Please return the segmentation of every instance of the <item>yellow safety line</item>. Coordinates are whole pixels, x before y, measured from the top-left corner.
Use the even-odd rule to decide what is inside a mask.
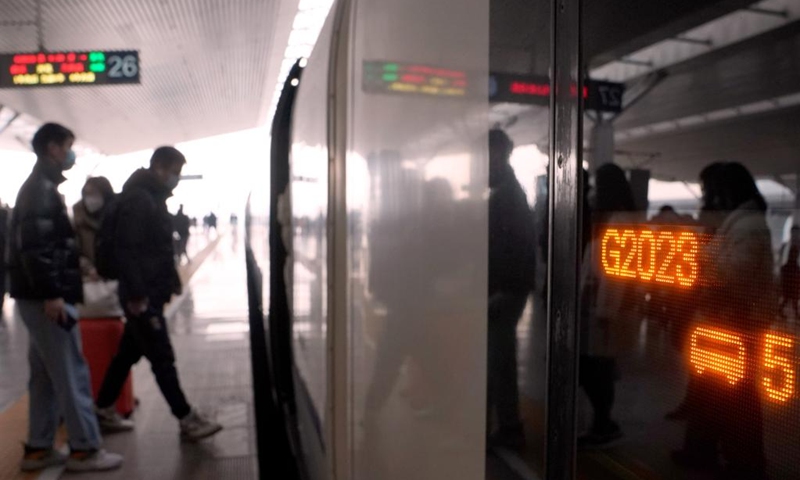
[[[0,414],[0,480],[33,480],[38,478],[40,472],[24,473],[18,470],[23,456],[23,443],[27,442],[29,396],[26,394],[10,407]],[[56,436],[56,448],[60,448],[65,444],[66,438],[65,428],[61,427]]]

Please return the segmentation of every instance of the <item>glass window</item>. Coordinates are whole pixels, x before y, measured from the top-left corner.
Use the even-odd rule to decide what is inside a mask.
[[[584,2],[583,43],[589,94],[601,95],[585,102],[587,180],[581,278],[578,469],[579,478],[754,479],[800,478],[800,404],[797,389],[798,298],[800,294],[798,191],[800,187],[800,111],[797,107],[800,81],[800,34],[777,11],[798,13],[796,1],[761,2],[757,9],[743,10],[733,2],[621,2]],[[610,103],[621,99],[617,112]]]

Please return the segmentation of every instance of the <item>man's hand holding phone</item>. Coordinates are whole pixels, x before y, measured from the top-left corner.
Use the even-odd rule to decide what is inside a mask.
[[[58,324],[63,323],[66,319],[65,304],[63,298],[57,298],[53,299],[45,300],[44,307],[44,312],[46,317],[50,320]]]

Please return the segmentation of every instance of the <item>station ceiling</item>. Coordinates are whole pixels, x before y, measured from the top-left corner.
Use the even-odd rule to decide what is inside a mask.
[[[279,66],[286,40],[275,33],[280,30],[288,37],[288,30],[275,27],[280,22],[291,24],[292,12],[287,20],[280,4],[293,0],[41,0],[41,36],[45,49],[50,51],[139,50],[142,84],[19,89],[0,89],[0,104],[38,120],[60,122],[72,128],[80,139],[106,154],[118,154],[251,128],[263,123],[266,109],[272,99]],[[38,50],[37,19],[37,0],[0,0],[0,52],[34,52]]]

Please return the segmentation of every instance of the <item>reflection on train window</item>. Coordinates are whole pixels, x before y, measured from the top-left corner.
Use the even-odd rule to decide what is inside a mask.
[[[626,84],[620,114],[601,113],[586,105],[585,118],[587,196],[580,284],[580,329],[578,478],[717,479],[800,479],[800,400],[797,393],[800,278],[800,235],[796,235],[800,209],[800,111],[794,103],[775,100],[800,93],[800,63],[780,60],[800,56],[800,32],[788,19],[796,20],[800,6],[795,0],[771,0],[753,4],[749,11],[733,2],[704,2],[584,3],[584,46],[588,77]],[[711,16],[698,13],[712,4],[718,9]],[[765,12],[788,11],[786,19]]]

